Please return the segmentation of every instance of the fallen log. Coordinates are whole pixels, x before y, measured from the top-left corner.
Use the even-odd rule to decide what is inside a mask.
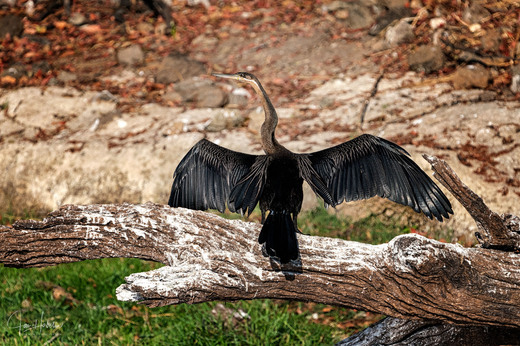
[[[504,249],[518,249],[516,239],[507,242],[507,246],[494,246],[494,240],[501,242],[508,237],[487,228],[501,223],[502,230],[515,236],[519,217],[490,213],[482,200],[470,202],[476,198],[443,161],[430,157],[425,157],[432,165],[436,176],[474,216],[486,242],[480,248],[465,248],[458,244],[443,243],[415,234],[402,235],[385,244],[372,245],[324,237],[298,235],[301,255],[299,262],[283,265],[263,255],[257,240],[261,225],[237,220],[227,220],[213,214],[156,204],[65,205],[41,221],[28,220],[18,221],[11,227],[0,226],[0,262],[6,266],[22,268],[46,266],[91,259],[117,257],[138,258],[164,263],[164,267],[148,272],[131,274],[116,291],[118,300],[139,302],[152,307],[173,304],[226,300],[269,298],[309,301],[347,307],[384,314],[402,320],[417,322],[432,321],[453,333],[462,325],[483,330],[512,334],[520,327],[520,255]],[[399,324],[403,330],[410,330],[409,322]],[[424,333],[426,328],[418,327],[416,333]],[[433,333],[439,329],[429,328]]]

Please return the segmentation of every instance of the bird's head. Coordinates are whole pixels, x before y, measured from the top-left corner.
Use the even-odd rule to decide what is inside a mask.
[[[260,83],[259,82],[257,78],[252,74],[247,72],[236,72],[238,73],[230,74],[212,73],[213,76],[228,79],[233,79],[239,82],[251,85],[256,86],[258,87]]]

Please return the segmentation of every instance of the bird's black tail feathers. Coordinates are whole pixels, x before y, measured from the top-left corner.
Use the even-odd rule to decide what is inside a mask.
[[[298,231],[291,217],[290,213],[281,212],[277,213],[271,211],[265,221],[259,236],[258,240],[260,244],[266,243],[265,249],[266,249],[268,255],[278,257],[282,263],[286,263],[292,260],[296,260],[299,255],[297,238],[296,234]]]

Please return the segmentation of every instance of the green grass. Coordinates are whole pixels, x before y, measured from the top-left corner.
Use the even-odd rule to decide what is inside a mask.
[[[50,340],[54,344],[82,345],[99,344],[133,344],[218,345],[239,344],[264,345],[268,344],[301,345],[333,344],[378,320],[381,316],[363,312],[320,304],[269,300],[244,301],[224,304],[227,309],[222,315],[211,313],[219,302],[151,308],[133,303],[119,302],[115,297],[115,290],[130,273],[157,269],[160,264],[133,259],[103,259],[36,269],[19,269],[0,267],[0,344],[23,345],[42,344]],[[299,227],[306,234],[330,236],[376,244],[389,241],[397,235],[410,232],[414,228],[404,227],[392,222],[384,223],[374,216],[356,222],[331,214],[322,207],[300,215]],[[250,317],[241,320],[233,319],[232,313],[241,309]],[[11,223],[16,217],[11,213],[3,213],[0,223]],[[252,219],[260,219],[259,212],[254,211]],[[31,217],[34,213],[20,213]]]
[[[318,207],[304,214],[299,220],[299,228],[303,233],[313,235],[333,237],[373,244],[379,244],[387,242],[393,239],[397,235],[409,233],[414,228],[400,225],[395,222],[383,222],[376,216],[371,216],[354,222],[344,217],[339,217],[334,213],[329,213],[324,207]]]
[[[18,192],[16,186],[8,183],[0,188],[0,225],[7,225],[11,224],[18,219],[41,219],[49,212],[40,206],[34,197],[27,194],[21,193]]]
[[[273,344],[330,344],[339,340],[344,331],[327,324],[309,323],[313,313],[323,308],[317,304],[309,311],[293,303],[262,300],[224,304],[233,312],[241,309],[250,316],[240,321],[233,321],[232,313],[215,314],[211,312],[217,302],[194,305],[185,305],[150,308],[137,304],[120,302],[115,299],[115,288],[124,281],[124,277],[130,273],[158,268],[158,264],[132,259],[104,259],[37,269],[17,269],[0,267],[0,344],[40,344],[52,339],[58,344],[155,344],[159,343],[181,345],[206,344],[254,344],[258,345]]]
[[[5,211],[0,212],[0,225],[9,225],[13,223],[15,221],[19,219],[41,219],[42,217],[43,216],[38,213],[30,210],[24,210],[20,213],[22,214],[13,213],[13,212],[9,210],[5,210]]]
[[[376,215],[371,215],[365,218],[353,221],[348,218],[337,215],[333,210],[330,212],[322,207],[318,207],[304,214],[298,220],[300,230],[306,234],[321,236],[336,237],[349,240],[373,244],[380,244],[388,242],[397,236],[402,234],[415,233],[441,241],[448,242],[458,241],[463,242],[464,240],[454,238],[454,231],[451,229],[435,229],[430,231],[424,232],[416,225],[403,225],[394,220],[386,218],[384,221]],[[464,244],[470,246],[473,244]]]

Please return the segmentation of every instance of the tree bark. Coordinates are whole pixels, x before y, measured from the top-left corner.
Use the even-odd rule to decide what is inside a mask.
[[[474,219],[479,230],[475,235],[477,239],[484,248],[493,248],[502,250],[520,252],[520,217],[510,214],[504,214],[500,215],[490,210],[481,198],[462,182],[448,164],[444,161],[432,156],[422,155],[432,166],[435,176],[443,186],[447,188],[454,197],[461,203]]]
[[[520,324],[520,256],[516,253],[493,249],[494,241],[508,238],[499,232],[489,231],[486,227],[502,224],[501,232],[510,232],[515,237],[518,217],[510,215],[500,216],[489,211],[483,202],[466,187],[443,161],[427,157],[440,181],[447,186],[474,216],[486,236],[486,248],[465,248],[458,244],[443,243],[414,234],[402,235],[385,244],[371,245],[331,238],[298,235],[301,257],[297,264],[282,265],[264,256],[256,240],[260,230],[260,224],[227,220],[213,214],[149,203],[142,205],[118,204],[111,205],[63,206],[42,221],[29,220],[16,222],[12,227],[0,226],[0,262],[11,267],[38,267],[98,258],[121,257],[139,258],[164,263],[164,267],[149,272],[131,274],[116,291],[118,300],[141,302],[150,306],[223,300],[266,298],[286,299],[317,302],[379,313],[396,318],[372,327],[392,331],[385,336],[391,339],[391,334],[411,337],[423,337],[426,329],[432,337],[441,330],[444,335],[471,335],[490,332],[515,335]],[[499,249],[517,249],[515,241],[506,246]],[[471,325],[475,330],[470,333],[459,325]]]
[[[520,329],[499,327],[493,326],[488,327],[455,325],[426,320],[404,320],[391,317],[387,317],[362,331],[338,343],[337,346],[358,346],[381,345],[428,345],[443,346],[462,345],[479,346],[502,345],[518,345],[520,338]]]

